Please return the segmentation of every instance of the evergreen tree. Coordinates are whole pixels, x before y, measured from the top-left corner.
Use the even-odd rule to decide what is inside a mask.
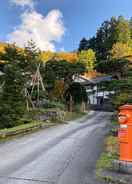
[[[29,42],[28,40],[28,43],[24,50],[24,54],[27,61],[25,69],[29,72],[30,70],[30,76],[36,72],[38,64],[42,63],[41,62],[40,56],[41,54],[40,50],[38,49],[34,41],[30,40]]]
[[[80,42],[78,51],[79,49],[79,51],[83,50],[87,50],[89,46],[88,45],[88,40],[85,38],[83,38]]]
[[[113,17],[109,20],[103,22],[101,26],[97,31],[96,36],[88,40],[84,39],[80,42],[79,51],[81,50],[85,50],[92,49],[96,52],[96,57],[98,62],[105,60],[108,60],[110,56],[110,51],[112,48],[113,44],[114,44],[117,42],[126,43],[132,46],[132,39],[131,41],[132,33],[132,20],[130,20],[130,22],[123,17],[124,16],[120,16],[117,18]]]
[[[25,89],[29,87],[31,83],[32,75],[34,75],[37,69],[37,66],[40,61],[38,60],[39,52],[32,40],[24,50],[18,48],[14,45],[9,45],[9,46],[5,48],[5,52],[0,54],[0,59],[5,61],[4,74],[3,76],[4,84],[2,91],[0,95],[0,128],[5,128],[12,127],[19,124],[20,122],[19,120],[22,118],[26,110],[26,106]]]
[[[26,105],[24,95],[24,88],[25,82],[24,71],[22,67],[22,62],[25,61],[24,57],[21,51],[20,51],[14,46],[9,46],[5,48],[5,52],[4,53],[0,55],[1,60],[5,60],[6,64],[4,68],[4,77],[3,75],[4,85],[2,91],[2,92],[0,95],[0,128],[5,128],[12,127],[18,124],[19,122],[19,120],[23,115],[24,114]]]

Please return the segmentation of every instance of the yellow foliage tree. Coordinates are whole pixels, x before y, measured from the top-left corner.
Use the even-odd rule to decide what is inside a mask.
[[[41,52],[40,57],[40,61],[41,59],[44,63],[52,59],[55,55],[56,54],[50,51],[44,51],[46,52]]]
[[[132,57],[132,49],[128,44],[120,43],[122,42],[118,42],[114,44],[111,51],[111,55],[112,59],[114,59],[127,58]]]
[[[65,60],[71,63],[75,63],[78,59],[77,53],[73,53],[63,52],[59,52],[55,54],[57,55],[54,57],[58,60]]]
[[[47,52],[42,52],[40,55],[40,59],[44,62],[46,62],[52,59],[53,58],[56,60],[60,61],[61,60],[65,60],[71,63],[74,63],[78,60],[77,53],[73,53],[63,52],[59,52],[55,53],[50,51],[45,51]]]
[[[96,60],[95,52],[91,49],[87,49],[89,50],[81,51],[78,56],[79,57],[79,61],[85,65],[88,72],[89,71],[90,71],[94,69]]]

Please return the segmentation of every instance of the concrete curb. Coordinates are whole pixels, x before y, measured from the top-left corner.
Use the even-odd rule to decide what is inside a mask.
[[[127,174],[132,174],[132,162],[128,162],[124,161],[114,160],[112,164],[113,166],[113,168],[115,171]]]
[[[49,125],[47,124],[42,123],[42,124],[31,126],[33,127],[18,129],[20,130],[14,130],[7,132],[9,131],[5,130],[0,131],[0,138],[4,139],[5,138],[15,136],[17,135],[29,133],[42,128],[43,129],[49,128],[56,125],[57,124],[52,124],[50,123]]]

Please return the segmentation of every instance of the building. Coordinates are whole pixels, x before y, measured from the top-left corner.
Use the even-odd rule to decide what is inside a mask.
[[[85,86],[88,96],[89,101],[87,102],[91,105],[104,105],[102,104],[106,103],[110,101],[110,97],[109,96],[115,92],[111,91],[107,91],[107,90],[104,85],[104,82],[108,82],[112,81],[112,76],[108,75],[110,76],[103,76],[90,79],[83,76],[78,76],[74,77],[74,82],[78,82],[82,85]]]

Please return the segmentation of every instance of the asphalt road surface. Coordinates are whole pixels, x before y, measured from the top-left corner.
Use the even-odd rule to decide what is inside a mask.
[[[83,122],[73,122],[66,124],[61,125],[44,130],[19,138],[0,144],[0,184],[100,184],[95,178],[95,168],[96,162],[102,150],[104,138],[107,132],[111,114],[106,112],[95,112],[92,118],[88,118]]]

